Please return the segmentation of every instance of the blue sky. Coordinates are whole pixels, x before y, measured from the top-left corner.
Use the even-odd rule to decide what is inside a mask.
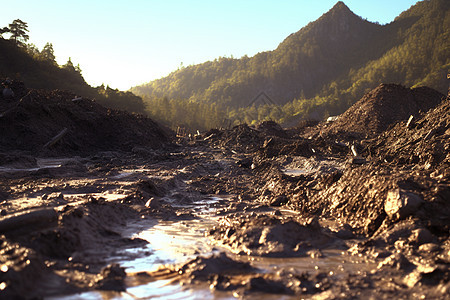
[[[184,66],[212,60],[221,56],[232,56],[238,58],[244,55],[251,56],[259,52],[272,50],[290,34],[297,31],[333,7],[337,0],[323,0],[319,1],[303,0],[280,0],[276,1],[254,0],[230,0],[226,1],[198,0],[168,0],[164,1],[142,0],[119,1],[115,0],[79,0],[75,1],[53,0],[14,0],[3,6],[0,17],[0,27],[6,26],[18,18],[28,23],[30,39],[40,50],[48,41],[53,44],[58,63],[63,64],[71,57],[72,62],[80,65],[84,77],[89,84],[96,86],[103,83],[122,90],[165,76],[179,67],[182,62]],[[409,0],[348,0],[343,2],[356,14],[371,21],[383,24],[391,22],[400,13],[417,2]]]

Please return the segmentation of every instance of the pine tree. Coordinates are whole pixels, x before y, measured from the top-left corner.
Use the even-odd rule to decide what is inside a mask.
[[[24,45],[29,38],[29,35],[27,34],[28,30],[29,32],[27,23],[20,20],[21,19],[16,19],[10,24],[9,25],[9,31],[11,35],[10,39],[15,41],[14,42],[18,45]]]
[[[56,64],[56,63],[53,46],[52,43],[46,43],[40,54],[40,55],[43,60],[47,60]]]

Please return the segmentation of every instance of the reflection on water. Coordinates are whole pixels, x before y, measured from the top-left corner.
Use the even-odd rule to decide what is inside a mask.
[[[115,257],[111,257],[108,262],[116,262],[126,269],[128,274],[127,283],[128,287],[126,292],[105,292],[97,291],[62,297],[50,298],[67,300],[78,299],[235,299],[232,293],[219,292],[210,290],[207,284],[192,286],[185,286],[165,280],[156,280],[149,278],[149,282],[133,282],[133,273],[154,271],[163,265],[172,264],[181,264],[199,256],[208,256],[215,252],[227,250],[213,245],[204,233],[217,223],[217,218],[213,207],[221,198],[209,198],[195,204],[198,218],[190,220],[176,221],[161,221],[145,219],[141,221],[130,223],[124,235],[128,237],[137,237],[150,242],[145,247],[124,250]],[[330,275],[338,276],[360,269],[368,269],[361,257],[350,256],[340,250],[332,250],[322,250],[323,256],[319,258],[308,257],[286,258],[274,258],[241,256],[226,252],[232,259],[248,262],[253,266],[269,273],[276,273],[281,270],[292,273],[321,271],[322,269],[331,270]],[[272,299],[299,299],[293,296],[277,295],[262,293],[248,298],[261,300]]]
[[[293,177],[303,175],[308,173],[305,170],[301,169],[283,169],[282,172],[286,175],[291,176]]]
[[[236,299],[233,297],[218,294],[212,294],[207,286],[201,287],[194,290],[192,289],[184,288],[183,286],[171,284],[166,280],[161,280],[153,282],[144,285],[128,288],[126,292],[97,291],[81,293],[73,295],[60,297],[55,297],[45,298],[48,300],[76,300],[81,299],[104,300],[116,300],[123,299],[127,300],[144,299],[184,300],[192,300],[203,299],[208,300],[217,299],[221,300],[232,299]]]
[[[129,225],[130,230],[125,234],[135,238],[139,238],[148,241],[147,249],[152,255],[142,257],[134,260],[122,261],[121,265],[126,268],[127,272],[152,271],[156,270],[159,266],[167,264],[181,263],[200,255],[213,253],[213,247],[205,236],[206,231],[217,223],[213,214],[215,210],[211,206],[219,200],[215,198],[208,198],[194,203],[197,219],[178,221],[162,221],[150,224],[146,229],[142,230],[142,222],[134,223]],[[135,249],[129,249],[128,252],[138,251]],[[136,232],[138,227],[140,231]]]

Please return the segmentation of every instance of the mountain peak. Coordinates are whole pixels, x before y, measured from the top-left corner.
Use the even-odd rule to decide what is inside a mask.
[[[333,6],[332,10],[337,9],[343,9],[350,10],[346,5],[344,2],[340,1],[339,1]]]
[[[338,1],[328,12],[327,14],[354,14],[344,2],[340,1]]]

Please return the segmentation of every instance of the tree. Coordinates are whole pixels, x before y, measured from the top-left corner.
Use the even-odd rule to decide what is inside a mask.
[[[5,33],[9,33],[10,31],[11,30],[7,27],[2,27],[4,28],[0,28],[0,38],[4,38],[1,36]]]
[[[70,56],[67,62],[67,63],[62,67],[71,71],[74,71],[75,69],[75,68],[71,60],[71,58]]]
[[[46,43],[46,44],[43,48],[40,54],[41,58],[45,60],[52,61],[50,62],[56,63],[55,58],[54,51],[52,43]]]
[[[27,52],[34,58],[38,58],[40,56],[40,52],[36,45],[32,43],[28,44],[27,43],[26,48]]]
[[[21,19],[16,19],[10,24],[9,25],[9,31],[11,35],[10,39],[14,40],[16,44],[20,44],[21,45],[25,44],[26,41],[28,41],[29,37],[27,33],[28,31],[28,27],[27,23],[20,20]]]

